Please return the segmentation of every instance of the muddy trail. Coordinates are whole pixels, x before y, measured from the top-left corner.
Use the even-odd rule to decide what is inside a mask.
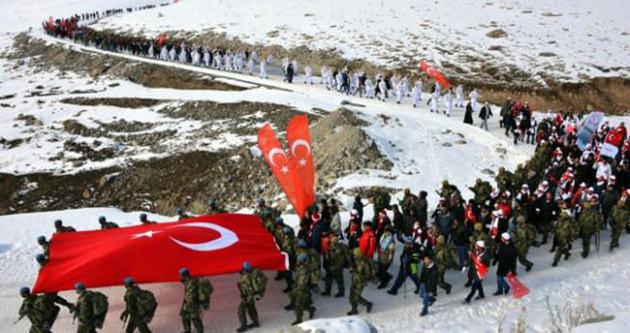
[[[114,206],[126,210],[146,210],[172,216],[176,207],[182,207],[198,214],[205,212],[209,199],[215,198],[229,209],[253,206],[258,198],[275,199],[281,192],[263,159],[250,148],[255,145],[251,144],[219,152],[193,151],[134,163],[126,167],[114,167],[67,175],[56,175],[45,173],[22,175],[0,174],[0,185],[5,190],[0,192],[0,214],[6,214],[96,206]],[[361,128],[365,123],[348,110],[341,109],[322,117],[310,115],[314,137],[313,144],[317,171],[317,191],[323,192],[328,190],[337,178],[347,175],[365,168],[391,170],[393,164],[383,155]],[[289,116],[273,125],[284,128]],[[82,147],[68,145],[67,150],[82,151]],[[283,208],[289,205],[281,199],[278,204]],[[252,106],[243,105],[241,109],[250,110]],[[89,131],[80,133],[87,135],[98,135]],[[83,151],[88,157],[89,151]],[[91,158],[104,157],[100,155]]]

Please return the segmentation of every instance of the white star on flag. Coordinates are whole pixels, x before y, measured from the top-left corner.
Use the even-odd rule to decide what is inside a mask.
[[[306,161],[306,160],[302,158],[302,159],[299,160],[300,167],[301,166],[305,166],[307,162]]]
[[[287,174],[289,170],[287,166],[286,165],[281,168],[282,173],[286,174],[286,172]]]
[[[156,231],[150,230],[148,231],[143,233],[135,234],[131,236],[131,239],[135,239],[143,237],[152,238],[152,237],[154,234],[162,232],[163,231]]]

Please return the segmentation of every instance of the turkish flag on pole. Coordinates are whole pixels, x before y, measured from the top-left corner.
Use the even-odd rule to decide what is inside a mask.
[[[308,118],[293,117],[290,123],[287,132],[291,153],[290,157],[285,151],[277,138],[275,133],[269,124],[265,124],[260,130],[258,134],[258,144],[262,154],[283,191],[300,217],[304,217],[307,209],[314,201],[314,168],[312,158],[310,142],[310,137],[308,129]]]
[[[510,272],[507,276],[508,281],[512,289],[512,294],[515,299],[519,299],[527,295],[530,291],[524,284],[517,279],[515,275],[514,275]]]
[[[444,76],[441,72],[429,65],[426,61],[427,60],[422,60],[418,66],[421,72],[424,72],[438,82],[446,89],[450,88],[450,84],[449,82]]]
[[[303,196],[300,200],[305,202],[307,207],[314,202],[315,198],[314,188],[315,174],[311,145],[308,118],[306,115],[300,115],[292,118],[287,127],[287,139],[290,150],[290,159],[292,163],[292,167],[296,171],[298,178],[303,184],[303,193],[297,193]]]
[[[262,225],[259,217],[253,215],[233,214],[218,214],[210,216],[202,216],[171,223],[163,223],[113,229],[54,234],[51,241],[49,261],[42,267],[33,289],[35,293],[60,291],[73,289],[76,283],[81,282],[89,288],[121,285],[125,277],[130,276],[139,283],[170,282],[180,281],[179,270],[184,267],[188,268],[193,276],[206,276],[240,272],[244,261],[250,262],[252,266],[264,270],[287,270],[287,255],[280,252],[272,236]]]

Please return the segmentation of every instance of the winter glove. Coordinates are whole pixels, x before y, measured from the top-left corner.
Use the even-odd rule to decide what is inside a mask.
[[[209,308],[209,301],[204,302],[202,303],[202,307],[204,310],[208,310]]]
[[[260,301],[261,297],[260,299],[260,296],[256,296],[255,299],[255,301]]]

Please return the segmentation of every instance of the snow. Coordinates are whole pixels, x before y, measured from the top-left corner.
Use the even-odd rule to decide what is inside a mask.
[[[306,46],[315,49],[339,51],[344,57],[365,59],[373,63],[394,67],[428,59],[438,65],[448,63],[460,66],[467,72],[478,72],[483,61],[488,61],[498,67],[515,66],[531,75],[533,80],[543,81],[541,74],[551,75],[562,81],[578,81],[585,77],[606,76],[628,76],[630,72],[630,33],[627,22],[627,0],[600,1],[596,0],[558,1],[534,0],[530,1],[498,0],[487,1],[461,0],[421,2],[410,0],[383,1],[379,0],[352,1],[328,0],[278,0],[271,4],[255,0],[221,1],[187,0],[170,6],[102,20],[96,27],[141,33],[153,37],[165,31],[180,31],[201,34],[206,31],[226,34],[254,44],[279,45],[286,47]],[[503,29],[508,35],[504,38],[490,38],[485,35],[495,29]],[[502,51],[489,51],[490,46],[502,46]],[[538,54],[548,51],[556,56],[545,57]]]
[[[545,298],[561,309],[568,303],[574,306],[585,305],[592,302],[600,313],[616,316],[613,321],[584,326],[573,332],[625,332],[628,326],[627,310],[630,305],[630,292],[627,282],[630,277],[630,239],[627,235],[621,236],[620,249],[611,254],[607,250],[609,232],[605,230],[602,234],[602,250],[598,253],[594,251],[588,259],[579,259],[580,242],[574,242],[573,256],[555,268],[551,268],[552,254],[548,253],[549,244],[541,248],[533,248],[529,257],[535,264],[531,272],[526,272],[519,266],[519,279],[530,288],[531,293],[521,300],[492,296],[496,283],[493,267],[484,284],[486,299],[467,305],[460,304],[469,290],[463,287],[467,276],[457,271],[447,271],[446,280],[454,286],[451,295],[446,295],[440,289],[437,302],[431,307],[429,316],[419,318],[421,304],[418,296],[412,293],[413,284],[408,280],[405,297],[402,287],[397,296],[391,296],[371,285],[364,290],[364,297],[374,303],[374,311],[369,315],[362,310],[358,317],[342,317],[350,309],[347,298],[325,298],[314,294],[317,320],[303,323],[302,328],[331,328],[325,332],[369,332],[364,321],[371,324],[380,332],[496,332],[501,321],[504,332],[514,331],[517,319],[525,308],[529,332],[547,332],[551,330]],[[58,218],[82,231],[99,227],[97,220],[101,214],[124,227],[137,223],[139,212],[123,212],[114,208],[86,208],[82,209],[0,216],[0,274],[4,277],[0,282],[0,331],[9,333],[26,331],[26,319],[14,326],[20,301],[17,293],[22,285],[33,285],[38,270],[33,256],[41,251],[35,240],[40,235],[49,235],[53,230],[53,221]],[[235,275],[211,277],[215,288],[211,309],[203,314],[205,325],[213,332],[233,331],[238,325],[236,313],[238,301]],[[273,281],[270,271],[269,287],[265,297],[258,304],[262,327],[252,332],[276,332],[288,328],[295,315],[281,308],[288,303],[288,297],[281,292],[285,283]],[[181,285],[176,284],[152,284],[142,286],[156,293],[159,305],[152,327],[155,333],[171,333],[180,330],[178,313],[183,295]],[[123,309],[122,287],[101,289],[110,298],[110,312],[103,332],[120,332],[118,317]],[[72,317],[63,309],[55,327],[55,331],[67,332],[73,330]],[[172,221],[174,217],[159,216],[148,212],[150,219],[161,222]],[[286,223],[296,226],[298,221],[295,215],[284,216]],[[73,302],[77,299],[73,292],[63,292],[62,296]],[[399,268],[397,259],[389,272],[395,274]],[[349,290],[350,279],[346,271],[346,291]],[[343,224],[348,222],[348,214],[342,214]],[[367,206],[366,211],[368,219],[372,208]],[[397,253],[402,249],[398,244]]]

